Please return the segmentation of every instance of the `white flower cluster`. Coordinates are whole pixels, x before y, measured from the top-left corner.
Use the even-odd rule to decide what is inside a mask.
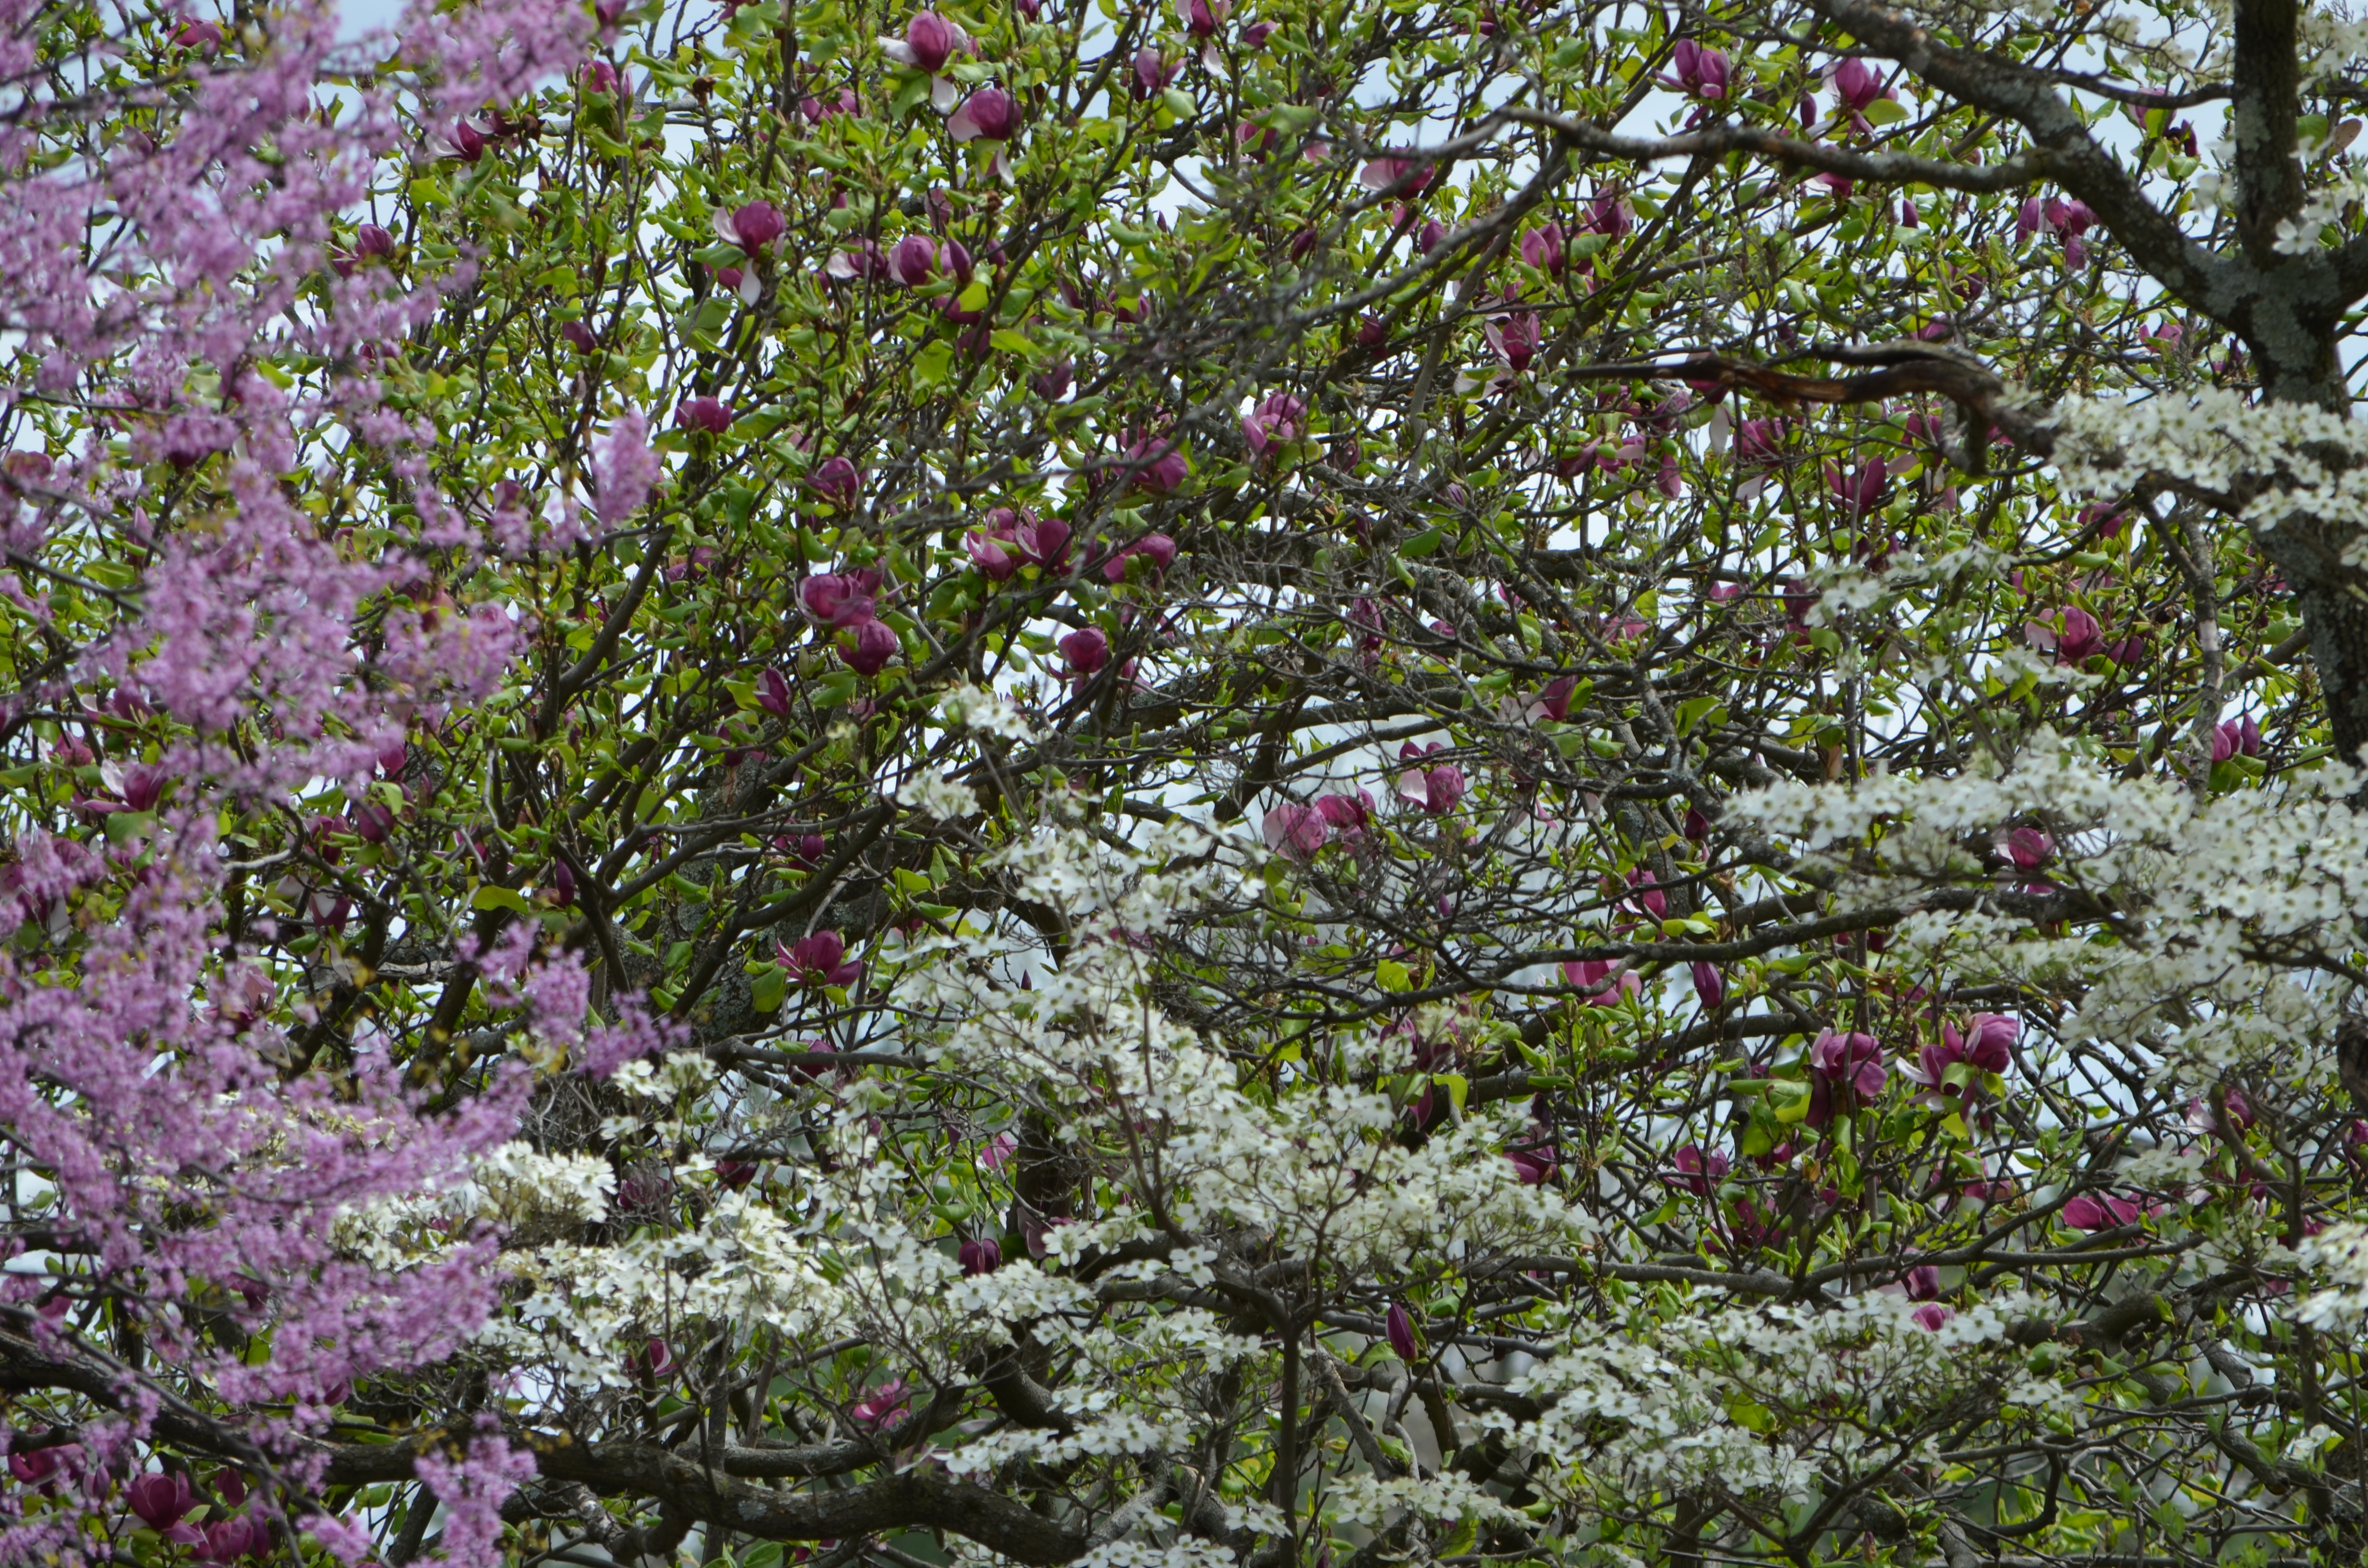
[[[2215,495],[2243,499],[2243,517],[2257,531],[2273,531],[2289,514],[2300,513],[2328,524],[2368,527],[2368,424],[2323,408],[2286,403],[2253,403],[2236,392],[2211,388],[2139,400],[2070,400],[2059,408],[2055,460],[2067,486],[2080,494],[2107,499],[2125,494],[2135,474],[2152,472]]]
[[[1570,1348],[1513,1381],[1516,1390],[1549,1404],[1544,1415],[1524,1423],[1492,1413],[1487,1423],[1553,1461],[1571,1489],[1598,1484],[1688,1491],[1714,1483],[1732,1494],[1796,1497],[1850,1472],[1885,1470],[1900,1460],[1901,1432],[1888,1424],[1901,1414],[1974,1401],[2042,1418],[2075,1419],[2078,1403],[2055,1382],[2029,1372],[2006,1335],[2030,1304],[2007,1294],[1956,1312],[1934,1327],[1902,1296],[1870,1291],[1828,1307],[1713,1305],[1707,1296],[1690,1315],[1581,1328]],[[1927,1459],[1939,1449],[1936,1430],[1918,1446]]]
[[[1880,776],[1849,786],[1780,785],[1737,801],[1739,815],[1816,851],[1833,851],[1838,899],[1911,909],[1898,934],[1907,949],[1948,961],[1965,983],[1990,980],[2036,985],[2077,976],[2083,994],[2058,1029],[2066,1038],[2150,1046],[2169,1059],[2205,1069],[2252,1061],[2295,1081],[2323,1074],[2337,994],[2293,955],[2350,949],[2355,922],[2368,915],[2368,822],[2343,802],[2357,777],[2342,767],[2286,776],[2271,787],[2200,799],[2172,781],[2133,778],[2044,733],[2011,766],[1937,780]],[[2116,941],[2098,944],[2078,928],[2060,937],[2029,935],[2030,922],[1996,908],[1941,909],[1924,898],[1933,889],[2020,891],[2032,878],[1994,879],[1978,852],[2014,822],[2044,823],[2055,852],[2037,886],[2090,897],[2114,912]],[[1873,860],[1852,860],[1852,846],[1872,847]]]

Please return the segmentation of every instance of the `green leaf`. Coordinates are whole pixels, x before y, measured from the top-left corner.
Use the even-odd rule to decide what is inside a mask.
[[[484,913],[497,909],[507,910],[520,915],[532,915],[531,906],[524,896],[515,890],[492,883],[484,883],[476,889],[471,899],[472,907]]]
[[[1383,990],[1392,992],[1404,992],[1412,988],[1410,972],[1406,965],[1395,960],[1384,960],[1376,964],[1375,983]]]
[[[922,390],[933,390],[946,381],[951,369],[952,355],[951,345],[943,339],[936,339],[922,347],[914,357],[912,363],[913,379],[916,387]]]
[[[1864,119],[1873,126],[1881,127],[1903,122],[1910,117],[1906,107],[1896,100],[1890,98],[1877,98],[1867,106],[1861,112]]]

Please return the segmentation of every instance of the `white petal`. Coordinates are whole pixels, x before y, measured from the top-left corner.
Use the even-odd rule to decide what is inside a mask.
[[[883,53],[892,60],[909,66],[917,64],[917,61],[909,44],[901,40],[880,38],[875,40]]]
[[[739,297],[745,305],[753,307],[757,303],[761,295],[761,283],[753,267],[744,271],[737,291]]]
[[[719,205],[712,210],[712,224],[714,232],[723,242],[738,244],[738,236],[731,222],[731,213]]]
[[[932,76],[931,100],[934,107],[941,113],[951,113],[960,100],[960,89],[951,79],[942,76]]]

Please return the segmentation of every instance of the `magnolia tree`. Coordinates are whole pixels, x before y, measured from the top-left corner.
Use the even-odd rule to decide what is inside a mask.
[[[1020,0],[913,11],[817,1],[419,4],[391,34],[342,41],[330,6],[0,3],[0,790],[8,832],[0,952],[0,1561],[872,1564],[1912,1563],[2355,1563],[2368,1543],[2368,517],[2345,341],[2368,287],[2360,24],[2282,0],[1896,13],[1857,0],[1725,6]]]

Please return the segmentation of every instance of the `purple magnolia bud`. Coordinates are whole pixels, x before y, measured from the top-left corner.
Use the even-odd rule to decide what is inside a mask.
[[[2012,829],[2006,835],[2004,846],[2008,855],[2019,870],[2031,871],[2044,865],[2052,854],[2054,846],[2050,836],[2040,829],[2026,826]]]
[[[1183,63],[1180,59],[1173,63],[1167,62],[1158,50],[1146,46],[1138,51],[1133,62],[1132,94],[1136,100],[1146,100],[1165,87]]]
[[[1533,268],[1550,274],[1559,274],[1565,268],[1566,261],[1564,234],[1559,223],[1548,222],[1541,227],[1523,231],[1520,240],[1520,253],[1524,261]]]
[[[1185,9],[1185,17],[1189,33],[1196,40],[1206,40],[1216,36],[1231,9],[1230,0],[1189,0]]]
[[[1109,642],[1102,631],[1095,627],[1087,627],[1067,634],[1059,640],[1058,645],[1071,668],[1080,676],[1090,676],[1107,665],[1110,654]]]
[[[1861,516],[1877,508],[1887,492],[1889,478],[1884,460],[1878,456],[1853,472],[1845,472],[1837,463],[1829,462],[1825,466],[1828,489],[1845,511],[1852,516]]]
[[[800,586],[799,597],[808,615],[821,626],[836,631],[872,620],[876,614],[877,576],[871,572],[838,573],[810,576]]]
[[[968,40],[960,28],[933,11],[922,10],[908,21],[900,51],[892,50],[892,56],[933,76],[940,73],[951,56],[964,47]]]
[[[1859,59],[1845,59],[1833,73],[1831,85],[1842,106],[1854,116],[1861,115],[1866,108],[1884,93],[1879,74]]]
[[[1707,841],[1713,824],[1698,807],[1690,806],[1682,822],[1681,830],[1685,837],[1697,844]]]
[[[480,161],[486,144],[484,135],[465,120],[454,124],[449,139],[458,158],[461,161],[473,165]]]
[[[887,261],[887,273],[893,280],[908,289],[918,289],[934,280],[937,274],[939,248],[927,235],[906,234],[891,249]]]
[[[966,1277],[975,1277],[992,1273],[999,1267],[1003,1258],[999,1243],[992,1238],[963,1240],[958,1249],[958,1260],[962,1272]]]
[[[835,645],[839,658],[851,669],[862,676],[877,676],[901,651],[901,642],[893,628],[876,619],[867,619],[854,627],[851,640],[843,635]]]
[[[1064,358],[1030,379],[1030,390],[1047,402],[1057,402],[1065,397],[1073,385],[1075,367]]]
[[[1249,25],[1244,28],[1241,38],[1245,48],[1253,51],[1262,49],[1264,44],[1279,28],[1280,24],[1270,21],[1260,21]]]
[[[390,232],[377,223],[366,222],[358,226],[353,254],[363,258],[383,259],[392,256],[395,248],[395,243]]]
[[[1295,263],[1303,260],[1315,249],[1320,240],[1319,231],[1311,223],[1303,227],[1294,233],[1287,247],[1290,259]]]
[[[574,907],[577,901],[577,890],[574,874],[566,860],[554,860],[552,875],[552,891],[555,896],[559,907],[566,908]]]
[[[1358,347],[1372,352],[1378,352],[1386,345],[1388,338],[1386,325],[1381,318],[1370,315],[1360,317],[1355,329],[1354,339]]]
[[[163,1532],[180,1521],[194,1505],[194,1496],[187,1474],[149,1472],[134,1478],[126,1488],[127,1502],[132,1513],[152,1528]]]
[[[987,86],[972,93],[948,119],[948,133],[958,143],[978,139],[999,142],[1009,139],[1017,126],[1017,107],[1013,99],[999,87]]]
[[[394,817],[391,810],[380,802],[366,800],[356,803],[352,812],[353,832],[366,842],[374,844],[382,843],[391,835],[394,825]]]
[[[1676,74],[1659,77],[1661,84],[1706,99],[1714,100],[1725,97],[1732,66],[1727,56],[1719,50],[1703,47],[1691,39],[1680,39],[1672,47],[1672,58]]]
[[[586,90],[594,97],[606,97],[617,95],[621,85],[620,77],[612,63],[604,59],[595,59],[586,65],[581,74],[581,81]]]
[[[1416,248],[1418,254],[1428,256],[1444,240],[1448,232],[1444,224],[1436,218],[1425,222],[1416,236]]]
[[[598,344],[590,328],[582,320],[573,320],[563,324],[559,335],[580,353],[590,354],[597,351]]]
[[[1941,1292],[1939,1268],[1931,1265],[1922,1265],[1910,1268],[1901,1279],[1907,1300],[1919,1302],[1935,1301]]]
[[[1411,1315],[1403,1305],[1394,1302],[1389,1308],[1385,1317],[1385,1335],[1394,1352],[1404,1361],[1410,1364],[1421,1359]]]
[[[1190,463],[1172,438],[1144,435],[1132,440],[1124,454],[1126,463],[1132,468],[1133,485],[1154,495],[1166,496],[1180,488],[1190,474]]]
[[[734,420],[734,413],[730,405],[712,396],[698,396],[685,401],[677,410],[677,422],[680,426],[712,435],[721,434],[729,429]]]
[[[1707,960],[1697,960],[1691,965],[1692,983],[1699,1000],[1705,1010],[1714,1011],[1723,1006],[1725,996],[1725,987],[1723,976],[1716,965]]]
[[[1566,722],[1571,700],[1577,688],[1577,676],[1564,675],[1548,683],[1541,691],[1531,705],[1531,718],[1544,718],[1558,722]]]
[[[1515,375],[1525,373],[1541,346],[1542,331],[1540,317],[1534,312],[1516,312],[1484,323],[1484,334],[1493,349]]]
[[[1506,1157],[1514,1167],[1520,1183],[1525,1186],[1544,1186],[1552,1180],[1557,1169],[1557,1164],[1550,1150],[1542,1149],[1508,1151]]]
[[[852,510],[860,486],[861,475],[850,460],[843,456],[832,456],[816,466],[806,477],[806,485],[823,501],[842,511]]]
[[[732,1190],[741,1190],[752,1184],[759,1173],[759,1166],[752,1162],[728,1158],[718,1158],[713,1167],[720,1184]]]
[[[1361,790],[1355,795],[1337,793],[1320,797],[1315,803],[1315,809],[1326,824],[1345,838],[1363,832],[1370,825],[1374,807],[1369,794]]]
[[[2078,665],[2090,656],[2104,651],[2105,642],[2100,625],[2090,613],[2076,607],[2067,607],[2062,613],[2062,625],[2057,639],[2056,655],[2059,665]]]
[[[211,20],[193,19],[186,22],[172,34],[171,40],[176,47],[187,49],[217,49],[224,40],[224,35],[220,26]]]

